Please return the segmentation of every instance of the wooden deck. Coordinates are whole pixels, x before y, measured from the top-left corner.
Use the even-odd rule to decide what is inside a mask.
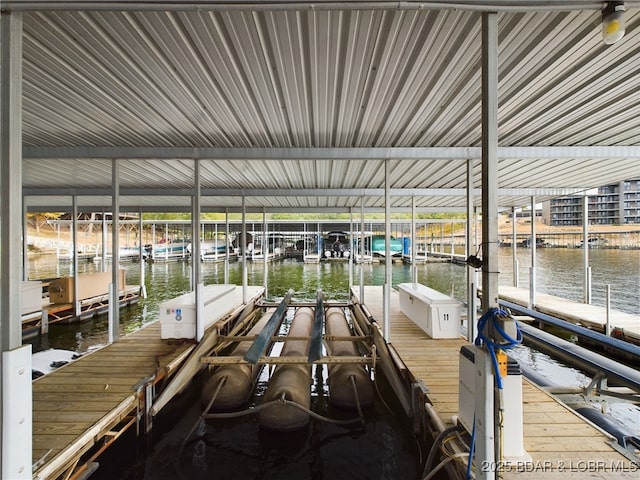
[[[604,332],[606,321],[606,309],[599,306],[572,301],[548,294],[536,293],[536,301],[535,310],[567,321]],[[616,327],[640,337],[640,315],[634,315],[610,309],[610,324],[612,329]],[[526,307],[529,302],[529,289],[505,286],[499,286],[499,295],[501,299]]]
[[[197,344],[189,341],[170,341],[161,339],[159,322],[155,322],[107,346],[84,356],[33,382],[33,463],[40,462],[34,470],[34,478],[54,479],[73,466],[85,452],[105,446],[127,428],[136,425],[140,408],[144,406],[144,385],[150,383],[156,383],[173,375]],[[242,309],[242,287],[236,287],[235,291],[229,294],[228,315]],[[250,298],[263,291],[262,287],[254,287],[250,293]]]
[[[530,466],[514,465],[504,469],[504,479],[601,479],[637,479],[640,467],[632,464],[612,447],[610,437],[536,386],[523,379],[523,389],[524,445],[526,452],[532,456],[533,462]],[[461,346],[467,343],[465,339],[431,339],[400,311],[398,293],[392,290],[391,297],[390,342],[415,378],[422,381],[428,389],[428,396],[444,425],[452,425],[452,416],[458,413],[459,350]],[[383,316],[382,287],[365,287],[364,304],[381,325]]]

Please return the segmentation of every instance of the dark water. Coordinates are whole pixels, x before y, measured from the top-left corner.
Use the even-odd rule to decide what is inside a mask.
[[[422,458],[418,445],[406,428],[402,419],[398,419],[379,401],[374,408],[366,409],[364,424],[344,426],[313,420],[308,427],[300,431],[288,433],[278,433],[262,430],[253,415],[225,420],[199,420],[200,406],[198,395],[186,393],[171,403],[167,411],[156,417],[152,438],[146,444],[131,438],[127,440],[129,449],[112,449],[102,458],[101,467],[92,478],[105,479],[203,480],[208,479],[240,480],[259,479],[305,480],[370,479],[417,479]],[[323,396],[315,396],[312,407],[315,412],[337,419],[353,418],[355,414],[330,410]]]
[[[413,479],[419,477],[421,461],[429,451],[420,446],[393,405],[393,398],[387,394],[379,398],[376,407],[366,412],[365,427],[346,427],[313,420],[308,429],[293,435],[278,435],[260,430],[252,415],[232,420],[198,421],[201,410],[198,385],[200,379],[196,378],[194,387],[179,396],[156,418],[152,437],[141,441],[130,432],[101,458],[101,466],[91,478],[104,479],[311,479]],[[330,300],[348,300],[349,279],[347,263],[308,264],[287,260],[268,265],[267,292],[269,299],[279,299],[291,288],[296,300],[313,300],[319,287]],[[593,304],[604,305],[605,285],[610,284],[612,308],[636,314],[640,311],[640,250],[595,250],[589,253],[593,276]],[[120,332],[130,332],[158,318],[158,303],[189,291],[191,267],[187,262],[143,264],[148,298],[121,310]],[[569,249],[541,249],[537,255],[538,291],[582,301],[582,251]],[[84,351],[107,343],[107,318],[103,316],[80,324],[51,326],[49,334],[32,341],[35,350],[52,347]],[[419,282],[466,302],[465,268],[448,263],[417,265]],[[542,373],[558,379],[565,385],[586,385],[590,379],[581,372],[567,367],[539,352],[520,346],[516,356]],[[40,257],[30,262],[30,278],[47,278],[71,274],[71,265],[58,263],[54,257]],[[353,282],[358,285],[362,273],[365,285],[383,285],[385,276],[383,264],[354,265]],[[322,372],[316,372],[314,387],[314,410],[333,418],[354,414],[331,411],[327,405]],[[628,404],[609,402],[603,408],[640,431],[640,411]],[[511,249],[503,248],[500,252],[500,285],[513,285]],[[224,264],[206,263],[201,265],[204,284],[224,283]],[[264,285],[264,265],[248,262],[248,284]],[[520,287],[528,286],[529,250],[519,249]],[[411,269],[409,265],[393,264],[393,285],[411,281]],[[141,266],[136,263],[123,263],[129,284],[139,284]],[[231,263],[228,283],[242,284],[241,263]],[[94,272],[97,267],[92,262],[79,265],[80,272]],[[382,393],[388,391],[380,381]],[[186,438],[195,424],[195,432]]]

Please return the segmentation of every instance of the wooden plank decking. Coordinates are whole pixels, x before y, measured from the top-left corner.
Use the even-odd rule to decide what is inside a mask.
[[[572,301],[548,294],[536,293],[535,304],[535,310],[570,322],[603,331],[606,323],[606,309],[599,306]],[[634,315],[619,311],[610,310],[610,322],[611,328],[617,327],[627,332],[640,336],[640,315]],[[499,295],[501,299],[526,307],[530,301],[529,289],[506,286],[499,286]]]
[[[156,382],[173,374],[187,357],[196,344],[188,341],[170,341],[161,339],[159,322],[154,322],[108,346],[86,355],[33,382],[33,463],[41,461],[34,473],[34,478],[51,479],[56,478],[70,466],[84,453],[96,445],[100,445],[123,429],[135,424],[137,410],[142,400],[139,388],[147,382]],[[242,307],[242,287],[236,287],[235,291],[229,294],[228,315]],[[254,287],[249,293],[251,298],[263,291],[262,287]]]
[[[610,437],[536,386],[523,379],[524,448],[532,456],[533,462],[526,470],[523,465],[515,465],[504,470],[504,479],[585,479],[637,479],[640,468],[612,448]],[[428,389],[428,396],[440,418],[447,425],[452,425],[452,416],[458,414],[459,351],[461,346],[467,343],[465,339],[431,339],[400,311],[398,292],[391,291],[391,309],[390,342],[415,378],[423,381]],[[382,287],[365,287],[364,304],[381,325],[383,317]]]

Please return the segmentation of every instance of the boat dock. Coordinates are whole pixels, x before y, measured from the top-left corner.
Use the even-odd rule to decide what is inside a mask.
[[[540,293],[536,293],[534,310],[550,315],[554,317],[604,333],[606,329],[607,319],[607,313],[605,307],[568,300],[557,296]],[[609,316],[609,322],[611,329],[617,328],[628,334],[640,337],[640,315],[634,315],[610,309]],[[531,297],[528,289],[505,286],[499,286],[499,299],[527,307]]]
[[[162,340],[159,320],[95,352],[89,354],[33,382],[33,444],[34,478],[73,478],[95,465],[96,458],[127,429],[136,426],[140,431],[149,424],[153,409],[147,398],[155,393],[155,385],[173,376],[187,360],[196,346],[195,342]],[[636,479],[638,467],[613,448],[614,439],[578,415],[542,389],[523,379],[524,446],[533,462],[500,466],[504,479],[582,479],[587,471],[593,479]],[[461,338],[445,339],[431,339],[400,310],[398,292],[391,291],[390,355],[404,368],[403,376],[424,385],[426,396],[442,425],[452,426],[458,413],[459,365],[459,349],[468,342]],[[383,319],[382,287],[364,287],[364,303],[374,319]],[[237,287],[229,295],[227,320],[246,308],[242,303],[242,287]],[[355,287],[351,293],[358,300]],[[252,289],[252,302],[257,297]]]
[[[501,470],[505,479],[584,479],[587,473],[591,479],[636,479],[640,468],[614,449],[615,440],[541,389],[523,378],[523,409],[524,449],[533,458],[531,463],[504,465]],[[463,339],[432,339],[400,311],[398,291],[391,291],[390,344],[404,363],[410,375],[426,387],[428,399],[444,426],[453,426],[453,418],[458,415],[459,365],[459,353],[462,346],[469,343]],[[383,318],[382,287],[364,287],[364,303],[375,318]]]
[[[76,464],[82,469],[90,468],[91,463],[105,448],[125,431],[140,421],[138,415],[144,405],[146,385],[154,385],[173,374],[195,346],[191,343],[171,344],[160,340],[160,324],[156,322],[131,334],[117,342],[84,356],[33,382],[33,457],[34,469],[33,478],[57,478],[62,475],[78,474]]]
[[[157,321],[99,350],[85,355],[45,376],[33,381],[33,479],[74,478],[90,467],[102,451],[128,428],[145,426],[145,413],[152,407],[146,402],[147,390],[173,376],[196,346],[194,342],[161,340],[161,322]],[[235,291],[229,294],[227,317],[232,317],[242,310],[242,287],[236,287]]]

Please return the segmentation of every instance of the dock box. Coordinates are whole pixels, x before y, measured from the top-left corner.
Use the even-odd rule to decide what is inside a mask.
[[[432,338],[458,338],[460,334],[460,318],[461,306],[460,302],[438,291],[417,283],[403,283],[398,285],[400,305],[401,311]]]
[[[78,290],[79,300],[82,300],[109,294],[109,286],[112,282],[112,271],[78,275]],[[49,289],[49,294],[50,302],[55,303],[72,303],[74,300],[74,277],[68,276],[56,279],[50,282]],[[119,274],[119,281],[120,293],[124,290],[126,286],[124,269],[120,269]]]
[[[42,281],[23,281],[21,288],[21,314],[24,315],[42,310],[43,304],[43,296]]]
[[[162,339],[196,339],[196,316],[195,293],[191,292],[161,303],[159,307],[159,313]],[[207,285],[203,289],[203,313],[205,330],[229,312],[230,306],[227,296],[236,289],[235,285],[228,284]]]

